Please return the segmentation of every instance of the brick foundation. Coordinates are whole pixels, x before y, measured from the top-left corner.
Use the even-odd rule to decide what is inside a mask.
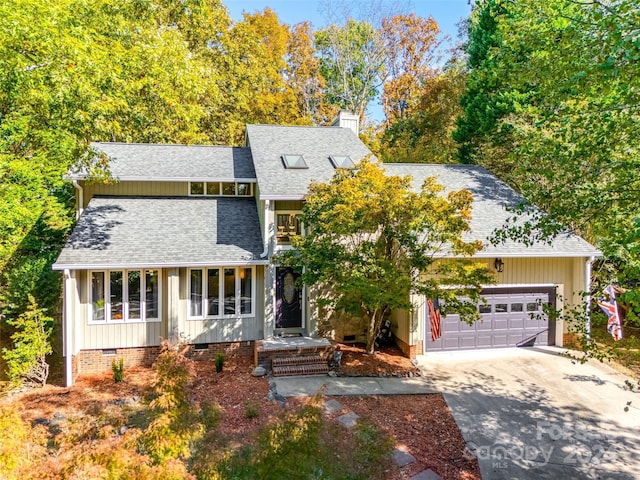
[[[196,360],[209,360],[214,359],[217,353],[222,353],[226,356],[241,356],[252,357],[254,354],[254,341],[235,342],[215,343],[206,344],[208,348],[196,349],[194,344],[188,345],[188,349],[185,355],[189,358]]]
[[[411,359],[415,359],[417,355],[421,355],[423,352],[423,342],[419,341],[416,345],[411,346],[399,338],[395,337],[396,344],[400,349],[404,355]]]
[[[114,349],[83,350],[73,357],[73,365],[74,379],[79,374],[91,374],[100,373],[111,370],[113,360],[123,359],[125,368],[136,366],[150,367],[157,357],[160,351],[160,346],[124,348],[115,349],[115,354],[107,354],[103,352]],[[196,360],[210,360],[215,358],[216,353],[222,352],[227,356],[244,356],[251,357],[253,353],[253,341],[245,342],[230,342],[206,344],[206,348],[196,349],[194,344],[190,344],[185,354],[188,358]]]

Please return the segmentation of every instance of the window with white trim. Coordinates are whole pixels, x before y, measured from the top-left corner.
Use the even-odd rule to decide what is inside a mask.
[[[255,267],[208,267],[206,268],[194,268],[189,270],[189,304],[188,308],[189,318],[193,319],[250,316],[254,315],[255,295]]]
[[[253,183],[249,182],[189,182],[189,195],[194,196],[240,196],[247,197],[253,195]]]
[[[133,322],[160,321],[160,303],[161,286],[159,270],[155,269],[143,269],[141,270],[116,270],[94,271],[89,272],[89,291],[90,321],[94,323],[111,322]]]

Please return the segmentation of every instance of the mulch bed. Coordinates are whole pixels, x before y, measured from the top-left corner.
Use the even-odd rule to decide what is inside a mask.
[[[480,480],[478,461],[466,458],[464,454],[465,443],[442,396],[438,394],[425,395],[336,397],[346,408],[364,418],[369,418],[416,458],[416,462],[401,468],[391,465],[385,475],[385,480],[406,479],[429,467],[445,480],[453,479]],[[242,443],[250,440],[261,427],[286,410],[307,401],[301,398],[287,399],[284,408],[280,403],[266,399],[269,389],[268,379],[251,377],[253,365],[249,357],[227,357],[222,373],[216,373],[213,362],[208,361],[194,362],[195,378],[191,388],[191,397],[198,402],[215,402],[221,407],[222,415],[219,434]],[[155,376],[154,370],[143,368],[126,369],[124,382],[115,384],[110,371],[100,375],[81,376],[72,388],[64,388],[48,385],[42,389],[12,396],[8,401],[17,401],[25,419],[32,422],[40,418],[52,418],[55,413],[69,417],[91,410],[91,406],[134,397],[144,398],[149,395]],[[373,355],[366,355],[362,346],[340,344],[343,353],[341,373],[356,375],[368,375],[417,373],[415,366],[394,347],[384,347]],[[247,418],[247,405],[258,405],[259,413],[256,418]]]

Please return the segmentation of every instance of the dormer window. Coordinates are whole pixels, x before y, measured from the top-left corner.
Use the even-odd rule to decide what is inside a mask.
[[[354,168],[355,165],[352,159],[348,156],[336,156],[332,155],[328,158],[330,158],[331,162],[335,168]]]
[[[286,154],[288,155],[282,155],[283,162],[286,169],[309,169],[302,155]]]

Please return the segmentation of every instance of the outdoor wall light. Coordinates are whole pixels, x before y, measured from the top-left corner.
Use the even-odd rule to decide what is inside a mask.
[[[500,258],[496,258],[494,264],[495,270],[498,272],[503,272],[504,268],[504,263],[502,259]]]

